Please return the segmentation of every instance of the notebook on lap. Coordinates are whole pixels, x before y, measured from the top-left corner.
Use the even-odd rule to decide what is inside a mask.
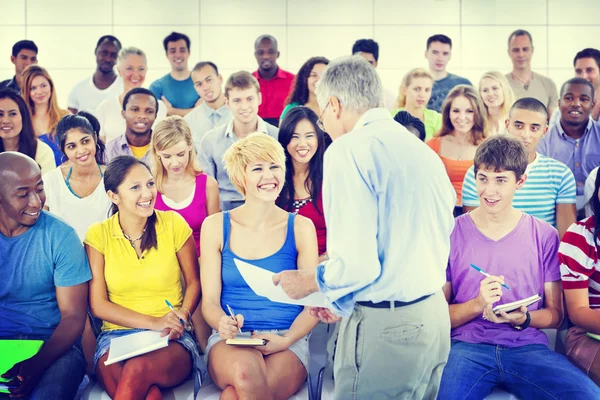
[[[44,342],[41,340],[0,340],[0,375],[5,373],[17,363],[32,357],[40,350]],[[0,377],[0,393],[9,393],[7,384],[9,380]]]

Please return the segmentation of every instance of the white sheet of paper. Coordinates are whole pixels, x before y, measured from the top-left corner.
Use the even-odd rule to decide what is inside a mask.
[[[107,366],[117,362],[121,361],[140,355],[163,348],[168,346],[169,340],[169,336],[161,337],[161,331],[145,331],[139,332],[117,338],[111,339],[109,351],[109,356],[105,363]]]
[[[306,306],[319,307],[326,307],[327,302],[323,294],[319,292],[314,293],[304,298],[297,300],[292,299],[285,293],[280,285],[275,286],[272,279],[275,274],[272,272],[243,261],[238,259],[233,259],[240,273],[250,287],[257,295],[265,297],[274,302]]]

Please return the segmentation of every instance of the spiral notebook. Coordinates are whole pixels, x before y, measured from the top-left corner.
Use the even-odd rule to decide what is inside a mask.
[[[168,346],[169,342],[169,335],[161,337],[161,332],[148,330],[131,334],[117,338],[111,339],[108,359],[104,362],[107,366],[130,358],[151,352]]]
[[[541,300],[540,294],[536,294],[532,296],[521,300],[513,302],[500,305],[493,308],[493,312],[496,314],[500,314],[500,311],[504,311],[507,313],[519,309],[522,305],[527,307]]]

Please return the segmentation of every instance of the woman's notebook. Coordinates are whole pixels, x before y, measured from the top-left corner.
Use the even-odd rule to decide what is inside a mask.
[[[131,334],[117,338],[111,339],[108,359],[104,362],[107,366],[130,358],[151,352],[168,346],[169,342],[169,335],[161,337],[161,332],[148,330]]]
[[[240,346],[263,346],[267,344],[267,340],[265,339],[243,338],[236,338],[232,339],[227,339],[226,342],[227,345]]]
[[[527,307],[541,300],[540,294],[536,294],[532,296],[525,299],[520,300],[513,302],[500,305],[493,308],[493,312],[496,314],[500,314],[500,311],[504,311],[507,313],[519,309],[522,305]]]

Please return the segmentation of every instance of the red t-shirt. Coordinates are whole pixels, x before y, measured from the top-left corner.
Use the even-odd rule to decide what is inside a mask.
[[[259,107],[258,114],[261,118],[274,118],[279,119],[284,108],[284,102],[290,92],[292,83],[295,75],[279,68],[274,78],[267,80],[260,77],[258,71],[255,71],[251,74],[258,80],[260,87],[260,91],[262,95],[262,103]]]

